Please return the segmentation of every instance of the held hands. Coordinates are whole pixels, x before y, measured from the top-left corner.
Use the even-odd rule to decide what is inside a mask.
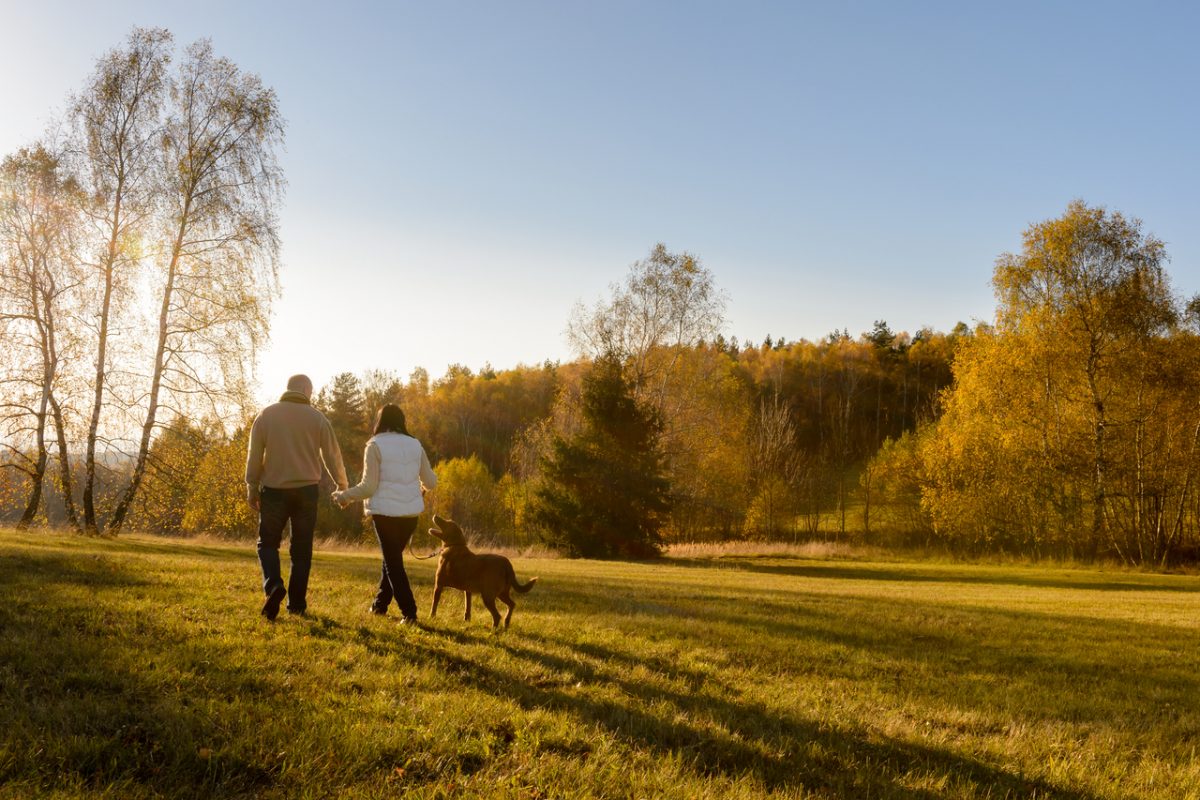
[[[350,505],[352,501],[343,498],[344,490],[336,490],[331,495],[332,501],[340,508],[345,509]]]

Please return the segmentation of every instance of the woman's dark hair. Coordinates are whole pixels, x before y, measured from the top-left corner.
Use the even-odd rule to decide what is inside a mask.
[[[386,404],[379,409],[376,419],[374,434],[378,434],[386,432],[392,432],[409,435],[406,426],[406,418],[399,406],[392,404]]]

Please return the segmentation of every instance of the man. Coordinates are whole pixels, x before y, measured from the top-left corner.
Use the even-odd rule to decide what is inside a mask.
[[[319,494],[324,485],[345,490],[348,484],[341,453],[331,425],[323,414],[311,406],[312,382],[306,375],[295,375],[288,379],[287,389],[278,402],[267,407],[256,417],[251,430],[246,468],[247,502],[259,515],[258,555],[263,575],[263,588],[266,598],[261,614],[269,620],[276,619],[283,597],[288,597],[287,609],[291,613],[304,615],[307,605],[306,596]],[[292,569],[286,590],[281,574],[279,551],[284,527],[291,521],[290,554]]]

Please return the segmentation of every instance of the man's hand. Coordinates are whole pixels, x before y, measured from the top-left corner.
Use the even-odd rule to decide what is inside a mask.
[[[260,510],[260,497],[257,487],[247,485],[247,503],[252,510],[256,512]]]

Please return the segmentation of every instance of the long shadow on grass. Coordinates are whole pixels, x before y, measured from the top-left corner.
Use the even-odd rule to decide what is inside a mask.
[[[256,558],[255,539],[238,542],[231,540],[227,546],[202,545],[185,539],[173,540],[165,538],[159,541],[133,540],[119,542],[123,549],[132,554],[147,554],[190,557],[201,557],[224,561],[240,561]]]
[[[524,709],[552,709],[568,713],[637,749],[677,757],[699,776],[722,776],[734,779],[750,774],[770,790],[802,788],[811,791],[832,791],[843,797],[900,797],[930,800],[951,794],[913,787],[914,780],[927,776],[934,782],[946,776],[957,795],[962,783],[971,784],[983,795],[1044,797],[1065,800],[1090,800],[1093,795],[1032,780],[970,758],[930,747],[828,726],[776,712],[756,702],[740,702],[696,691],[678,691],[619,677],[584,660],[556,654],[546,647],[530,646],[499,638],[496,645],[518,660],[561,676],[553,682],[533,686],[518,676],[439,647],[423,647],[422,656],[439,664],[444,673],[477,689],[512,700]],[[628,667],[635,663],[617,652],[594,645],[588,653],[592,658]],[[599,685],[614,687],[625,700],[620,702],[597,696],[588,689]],[[644,709],[668,705],[666,713],[656,714]],[[464,636],[437,630],[462,644]]]
[[[690,647],[720,649],[751,671],[768,664],[774,680],[793,673],[799,680],[818,671],[832,679],[859,683],[886,697],[899,685],[923,707],[974,710],[984,733],[1043,719],[1070,727],[1090,723],[1115,726],[1137,740],[1137,731],[1161,729],[1186,735],[1192,724],[1186,716],[1171,722],[1200,691],[1194,656],[1200,637],[1196,630],[1163,624],[1121,621],[961,603],[835,594],[788,589],[754,592],[752,602],[731,603],[703,592],[703,580],[681,585],[666,580],[656,583],[652,571],[643,578],[556,585],[551,595],[536,601],[539,609],[588,616],[654,639]],[[665,659],[619,652],[591,642],[550,640],[522,630],[522,640],[499,639],[499,646],[544,674],[530,685],[519,673],[482,667],[453,653],[433,653],[457,680],[514,700],[525,708],[552,707],[594,724],[635,747],[680,754],[699,774],[753,774],[769,786],[835,787],[844,797],[874,794],[935,798],[937,791],[915,792],[904,783],[907,772],[927,772],[976,785],[980,795],[1085,798],[1084,792],[1047,785],[935,746],[897,741],[868,732],[838,729],[756,704],[738,702],[736,690],[708,673],[670,664]],[[660,672],[683,689],[641,684],[622,677],[640,666]],[[609,683],[621,695],[614,701],[582,687]],[[1086,590],[1089,584],[1066,582],[1063,588]],[[461,645],[475,640],[452,636]]]
[[[30,601],[47,602],[52,606],[59,591],[65,587],[78,586],[90,587],[96,590],[107,588],[125,588],[149,584],[145,579],[129,572],[118,560],[91,554],[65,554],[45,552],[32,553],[0,553],[0,585],[10,597],[10,602]],[[36,592],[30,595],[24,595],[17,591],[18,587],[35,588]]]
[[[663,591],[639,597],[635,627],[639,635],[730,652],[734,661],[753,671],[768,662],[776,673],[802,679],[815,673],[878,687],[886,695],[900,680],[906,692],[938,705],[975,710],[989,717],[1017,715],[1016,721],[1048,720],[1070,725],[1087,722],[1105,724],[1122,719],[1136,730],[1171,724],[1160,716],[1164,709],[1191,709],[1200,690],[1200,631],[1163,624],[1063,616],[1042,612],[919,601],[795,592],[738,605],[716,600],[680,600]],[[604,587],[556,587],[556,606],[603,609]],[[573,643],[569,645],[586,653],[590,645]],[[1129,681],[1130,669],[1137,669],[1137,681]],[[1187,730],[1187,720],[1176,725],[1182,734]]]
[[[211,683],[230,693],[261,694],[265,688],[258,676],[222,663],[202,648],[181,653],[171,652],[186,635],[157,626],[153,616],[120,609],[123,589],[153,590],[164,586],[145,579],[116,558],[87,553],[67,555],[39,552],[32,554],[0,554],[0,728],[0,785],[26,786],[36,795],[52,789],[112,796],[176,794],[184,787],[187,797],[255,795],[274,784],[274,772],[231,755],[218,763],[204,758],[200,746],[221,740],[218,723],[192,701]],[[168,673],[184,681],[184,686],[156,683],[149,676],[157,664],[175,659]]]
[[[665,565],[684,567],[729,570],[817,579],[858,580],[915,583],[944,583],[1006,585],[1033,588],[1054,588],[1110,592],[1163,592],[1200,593],[1200,579],[1171,584],[1153,583],[1154,576],[1148,576],[1145,582],[1126,579],[1116,580],[1073,579],[1039,574],[1031,567],[1026,574],[1017,569],[1001,574],[963,570],[943,571],[919,567],[882,567],[875,565],[860,566],[807,561],[793,563],[759,563],[755,560],[734,558],[720,560],[672,558],[661,561]]]
[[[105,558],[111,556],[138,555],[166,555],[176,557],[201,557],[231,561],[255,557],[254,539],[244,543],[230,540],[229,546],[203,545],[184,538],[158,537],[153,538],[81,537],[56,531],[47,533],[42,536],[29,536],[22,544],[26,546],[26,552],[42,552],[48,557],[62,556],[63,546],[83,546],[74,552],[81,558]],[[94,551],[103,550],[103,555]]]
[[[806,610],[772,618],[758,617],[754,624],[782,642],[814,641],[838,648],[836,654],[850,653],[857,666],[832,667],[848,678],[880,681],[885,688],[901,675],[913,694],[944,704],[994,715],[1003,707],[1023,720],[1047,720],[1069,725],[1084,723],[1109,724],[1121,720],[1135,728],[1163,726],[1162,708],[1190,709],[1200,689],[1194,654],[1200,641],[1195,632],[1164,625],[1097,620],[1064,619],[1031,612],[968,609],[958,613],[952,626],[929,629],[920,620],[947,616],[945,607],[915,603],[905,606],[913,621],[900,621],[883,606],[847,602],[849,613],[860,612],[851,630],[847,619]],[[731,626],[746,625],[746,619],[728,615],[721,620]],[[917,680],[920,674],[940,676],[935,680]],[[800,664],[800,672],[811,672],[811,665]],[[1137,679],[1130,681],[1130,669],[1136,669]]]

